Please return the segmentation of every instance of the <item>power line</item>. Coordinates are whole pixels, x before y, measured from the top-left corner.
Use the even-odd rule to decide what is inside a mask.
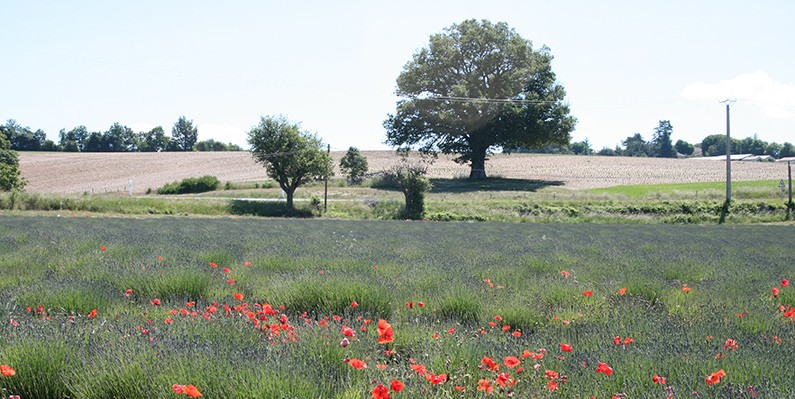
[[[558,103],[558,100],[538,100],[516,99],[504,99],[477,97],[459,97],[438,95],[438,96],[427,97],[411,96],[405,96],[407,98],[418,101],[439,101],[462,102],[477,102],[500,103],[515,103],[538,104]]]

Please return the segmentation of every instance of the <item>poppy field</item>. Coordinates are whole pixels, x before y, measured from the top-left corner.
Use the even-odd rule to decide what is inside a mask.
[[[795,258],[791,226],[588,225],[206,218],[72,218],[4,216],[0,220],[0,398],[511,398],[795,398],[795,278]]]

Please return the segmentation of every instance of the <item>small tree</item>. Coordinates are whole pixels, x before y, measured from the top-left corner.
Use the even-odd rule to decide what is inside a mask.
[[[669,120],[660,120],[658,126],[654,130],[653,138],[651,143],[654,148],[654,156],[665,158],[676,158],[676,151],[673,146],[671,137],[673,129]]]
[[[645,141],[642,137],[640,133],[635,133],[635,134],[622,141],[622,144],[625,148],[622,155],[636,157],[643,157],[650,156],[653,152],[650,144]]]
[[[789,142],[785,142],[782,146],[780,151],[779,153],[779,157],[783,158],[787,157],[791,157],[795,156],[795,146]]]
[[[399,189],[403,192],[405,199],[405,207],[403,211],[403,216],[412,219],[417,219],[421,218],[424,212],[424,201],[425,193],[431,189],[432,185],[426,176],[427,172],[427,165],[409,163],[404,161],[400,164],[392,167],[385,174],[386,179],[395,183]]]
[[[576,155],[590,155],[593,153],[593,149],[591,147],[590,143],[587,138],[581,142],[574,142],[569,145],[569,150]]]
[[[171,138],[172,150],[177,151],[192,151],[198,137],[197,129],[194,125],[192,120],[187,120],[186,116],[181,116],[172,128],[172,136]]]
[[[291,122],[282,116],[261,117],[260,123],[248,132],[248,139],[254,159],[266,167],[268,176],[274,179],[286,194],[288,208],[293,209],[293,198],[294,192],[300,185],[312,180],[319,180],[331,175],[333,163],[330,156],[324,151],[322,141],[314,134],[301,130],[300,124]]]
[[[27,183],[26,179],[22,178],[19,169],[19,162],[17,153],[11,149],[11,144],[2,131],[0,131],[0,190],[6,191],[17,190],[23,190]]]
[[[675,143],[674,147],[676,151],[684,155],[689,156],[693,154],[695,149],[693,145],[685,141],[680,139]]]
[[[362,156],[358,148],[350,147],[343,158],[340,161],[339,167],[342,172],[352,184],[360,183],[363,179],[368,170],[368,163],[366,157]]]

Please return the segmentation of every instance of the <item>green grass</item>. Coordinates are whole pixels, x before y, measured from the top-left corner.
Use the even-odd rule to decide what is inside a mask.
[[[652,384],[651,375],[664,375],[677,396],[697,394],[703,398],[748,397],[747,387],[752,385],[760,397],[793,397],[795,323],[783,317],[778,307],[795,305],[795,286],[781,287],[782,277],[794,281],[791,226],[730,225],[724,226],[481,223],[220,218],[85,218],[2,216],[0,223],[0,363],[13,367],[18,375],[0,379],[1,395],[18,394],[25,398],[173,398],[172,384],[195,384],[206,397],[281,397],[368,398],[375,385],[399,379],[407,390],[392,397],[484,398],[476,389],[479,378],[495,382],[498,374],[479,367],[485,355],[501,364],[506,356],[547,349],[544,359],[522,359],[523,374],[501,367],[519,381],[513,388],[495,391],[494,397],[607,397],[621,393],[633,398],[665,398],[665,387]],[[435,374],[448,374],[449,382],[433,386],[410,369],[411,359]],[[560,391],[547,392],[543,370],[555,370],[568,377]],[[379,346],[376,328],[379,319],[388,320],[394,329],[395,342]],[[728,375],[718,387],[706,387],[705,377],[722,368]],[[348,347],[340,346],[343,324],[356,331]],[[609,377],[594,372],[597,361],[609,363],[615,373]],[[356,370],[343,361],[352,357],[368,362],[368,369]],[[728,338],[738,341],[738,350],[723,349]],[[635,339],[630,345],[614,345],[615,337]],[[560,352],[560,342],[575,346],[572,353]],[[86,317],[91,308],[99,311],[96,319]],[[778,299],[772,296],[771,287],[780,287]],[[261,311],[269,303],[273,316]],[[468,388],[462,393],[452,389],[456,385]]]
[[[710,199],[711,200],[725,198],[726,188],[725,182],[703,182],[699,183],[680,183],[618,186],[586,190],[592,193],[624,196],[637,199],[650,198]],[[777,180],[762,180],[758,181],[732,181],[733,198],[740,199],[772,199],[783,198]]]
[[[792,208],[788,212],[786,200],[779,192],[776,181],[734,182],[734,202],[727,208],[723,208],[725,192],[721,183],[703,183],[627,186],[578,191],[559,188],[561,182],[519,179],[490,178],[480,181],[470,181],[466,179],[434,179],[434,189],[427,195],[424,219],[433,221],[472,222],[496,221],[500,222],[674,224],[768,223],[792,220]],[[329,191],[328,209],[311,201],[324,196],[324,186],[315,182],[296,191],[296,209],[288,209],[280,198],[280,189],[271,187],[254,189],[247,187],[236,190],[221,190],[200,194],[169,197],[83,196],[67,197],[22,193],[0,193],[0,208],[8,213],[44,212],[67,216],[90,214],[124,215],[207,216],[240,216],[377,220],[402,219],[402,194],[390,188],[377,189],[367,185],[348,186],[342,181],[334,181]]]

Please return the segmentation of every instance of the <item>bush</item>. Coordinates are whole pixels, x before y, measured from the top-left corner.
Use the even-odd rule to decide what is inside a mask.
[[[405,199],[405,207],[403,211],[403,217],[411,219],[421,219],[424,213],[424,203],[425,193],[430,190],[432,186],[429,180],[426,176],[427,170],[427,166],[419,164],[414,164],[405,163],[395,166],[386,172],[382,180],[382,184],[389,185],[394,184],[403,192]]]
[[[220,182],[215,176],[205,176],[197,178],[186,178],[179,182],[167,184],[157,189],[157,194],[173,194],[200,193],[216,190],[220,183]]]

